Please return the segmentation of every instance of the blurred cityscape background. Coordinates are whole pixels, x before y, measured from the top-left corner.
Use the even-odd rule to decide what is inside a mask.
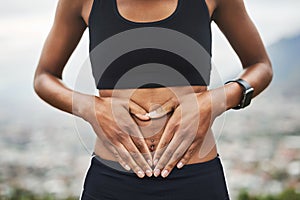
[[[37,1],[33,0],[21,1],[14,0],[8,1],[1,0],[0,15],[0,72],[1,76],[0,83],[0,199],[8,199],[12,194],[21,193],[17,199],[21,199],[22,192],[39,195],[49,194],[48,199],[56,199],[79,196],[81,191],[84,177],[89,164],[94,136],[90,127],[81,120],[51,107],[38,98],[33,92],[33,75],[45,39],[53,21],[57,0],[49,0]],[[249,195],[276,195],[288,191],[296,193],[300,193],[300,83],[300,23],[300,0],[288,0],[284,1],[274,0],[245,0],[248,11],[261,34],[272,61],[274,69],[274,78],[270,87],[254,100],[250,107],[240,111],[229,111],[218,119],[215,126],[219,152],[222,159],[230,194],[233,199],[247,199]],[[241,68],[240,62],[223,35],[213,22],[213,59],[222,80],[233,78],[240,72]],[[67,65],[63,77],[67,86],[74,88],[77,75],[86,62],[88,55],[88,35],[87,30]],[[293,198],[283,197],[288,200]]]

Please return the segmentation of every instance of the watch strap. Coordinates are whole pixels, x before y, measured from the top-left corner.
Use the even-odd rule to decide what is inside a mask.
[[[234,82],[238,83],[241,87],[242,85],[243,91],[243,95],[242,99],[239,104],[238,106],[232,108],[235,109],[240,109],[245,107],[249,105],[250,104],[254,89],[252,87],[248,82],[244,80],[239,78],[240,79],[230,80],[224,83],[226,84],[232,82]]]

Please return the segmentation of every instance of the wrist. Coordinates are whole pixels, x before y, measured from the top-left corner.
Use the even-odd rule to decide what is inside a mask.
[[[205,101],[206,102],[204,106],[205,108],[209,109],[213,117],[214,118],[220,115],[225,111],[226,111],[226,98],[223,87],[221,87],[217,88],[211,89],[199,94],[198,97],[199,100],[197,101],[201,102]],[[200,107],[201,107],[203,108],[204,107],[200,105]]]
[[[89,121],[89,118],[91,118],[93,110],[94,110],[94,105],[97,97],[92,95],[83,94],[75,92],[74,92],[73,96],[72,109],[74,115],[79,117],[85,120],[85,121]]]
[[[227,110],[231,109],[237,106],[240,102],[242,98],[243,94],[243,89],[238,83],[234,82],[230,82],[230,83],[224,85],[224,89],[226,98],[226,104],[225,102],[226,107],[226,111]]]

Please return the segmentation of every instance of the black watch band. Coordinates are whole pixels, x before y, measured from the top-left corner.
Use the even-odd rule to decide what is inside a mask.
[[[240,109],[245,107],[249,105],[251,101],[253,94],[254,90],[249,83],[242,79],[237,79],[235,80],[230,80],[225,83],[226,84],[231,82],[235,82],[239,84],[241,87],[242,85],[243,91],[243,95],[242,99],[239,104],[238,106],[232,108],[235,109]]]

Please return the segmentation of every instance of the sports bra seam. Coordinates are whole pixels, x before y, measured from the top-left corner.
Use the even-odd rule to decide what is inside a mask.
[[[92,6],[89,14],[88,21],[88,27],[89,29],[92,23],[92,18],[94,15],[96,7],[97,6],[101,5],[101,2],[103,1],[99,0],[93,0]]]
[[[117,4],[117,0],[112,0],[113,2],[113,11],[116,17],[121,21],[128,24],[139,26],[144,26],[151,25],[162,24],[167,22],[173,19],[177,16],[179,12],[182,8],[181,7],[182,1],[185,1],[183,0],[177,0],[177,5],[175,10],[172,14],[165,18],[160,20],[147,22],[137,22],[129,20],[122,16],[118,9]]]
[[[212,32],[211,25],[212,19],[209,12],[208,6],[206,2],[206,0],[201,0],[203,7],[206,13],[207,18],[209,23],[208,22],[209,36],[210,37],[209,39],[210,41],[209,40],[210,44],[210,49],[212,49]],[[209,56],[212,56],[212,52],[207,52],[211,55]]]
[[[203,6],[207,16],[209,23],[213,22],[212,21],[212,19],[210,15],[208,6],[206,2],[206,0],[201,0]]]

